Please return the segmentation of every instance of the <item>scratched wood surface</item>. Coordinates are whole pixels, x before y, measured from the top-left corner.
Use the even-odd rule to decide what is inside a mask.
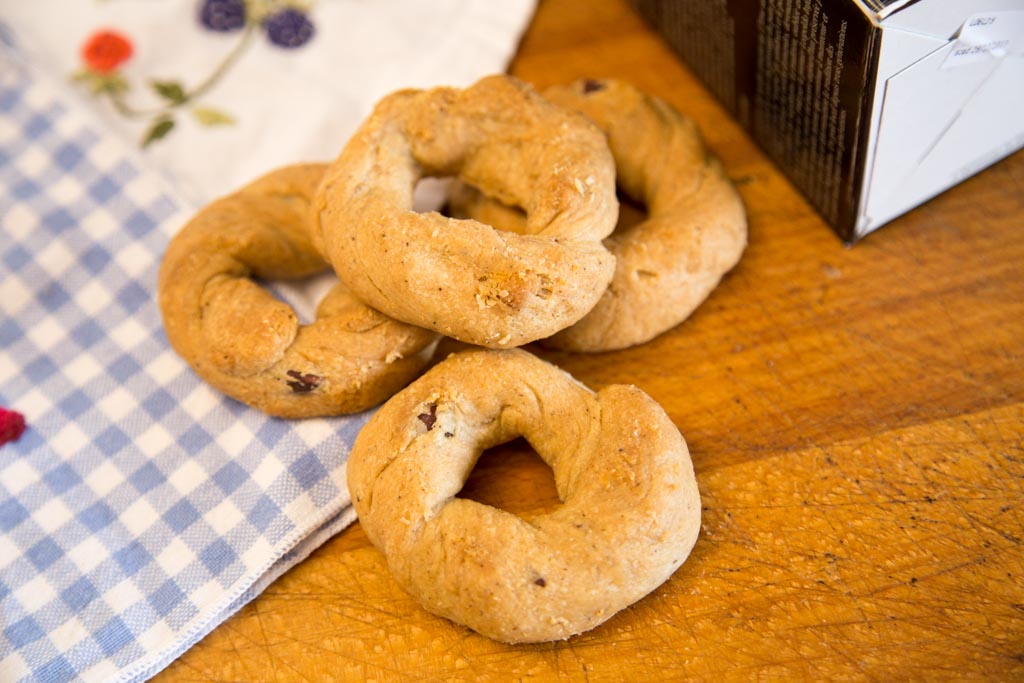
[[[634,382],[661,402],[689,442],[703,498],[703,530],[689,561],[661,588],[598,628],[563,643],[514,647],[492,642],[420,610],[389,578],[383,560],[356,524],[333,539],[188,652],[156,679],[163,683],[200,681],[583,680],[1024,680],[1024,238],[1024,152],[1011,157],[847,249],[665,46],[620,1],[544,0],[511,70],[540,87],[586,75],[623,77],[663,97],[696,119],[742,193],[749,212],[751,243],[742,262],[691,320],[643,347],[601,355],[542,354],[593,387]],[[521,440],[485,454],[461,494],[529,517],[558,505],[550,472]]]

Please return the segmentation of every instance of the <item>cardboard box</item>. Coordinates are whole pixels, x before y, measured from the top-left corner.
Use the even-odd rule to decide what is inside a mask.
[[[657,29],[846,242],[853,242],[953,185],[1024,146],[1024,0],[669,0],[630,0],[642,16]]]

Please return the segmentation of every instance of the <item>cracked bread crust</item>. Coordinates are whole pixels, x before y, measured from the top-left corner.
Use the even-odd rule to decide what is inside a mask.
[[[695,542],[700,524],[700,497],[685,441],[661,407],[636,387],[618,384],[593,392],[556,367],[522,350],[476,350],[454,353],[388,401],[362,429],[348,458],[347,482],[361,524],[369,539],[385,554],[393,578],[428,611],[467,626],[490,638],[511,643],[559,640],[589,630],[658,587],[684,562]],[[508,512],[456,496],[483,450],[522,435],[553,470],[561,507],[527,521]]]

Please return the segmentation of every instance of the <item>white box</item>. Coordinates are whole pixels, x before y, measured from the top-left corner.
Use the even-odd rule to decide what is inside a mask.
[[[702,0],[632,0],[639,12],[657,28],[846,242],[854,242],[939,193],[1024,146],[1024,0]]]

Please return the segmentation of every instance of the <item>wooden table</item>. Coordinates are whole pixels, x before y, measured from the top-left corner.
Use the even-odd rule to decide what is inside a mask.
[[[498,644],[420,610],[397,586],[357,523],[336,537],[174,663],[158,681],[329,681],[573,679],[595,681],[692,679],[703,680],[1024,680],[1024,157],[1019,152],[851,247],[845,247],[690,73],[622,1],[544,0],[511,70],[539,87],[588,75],[624,77],[692,115],[741,191],[749,213],[751,242],[741,263],[690,320],[643,347],[600,355],[543,354],[589,385],[635,383],[663,405],[689,443],[703,497],[703,530],[689,561],[661,588],[593,631],[561,643],[525,646]],[[550,470],[520,441],[484,454],[462,494],[527,516],[557,505]]]

